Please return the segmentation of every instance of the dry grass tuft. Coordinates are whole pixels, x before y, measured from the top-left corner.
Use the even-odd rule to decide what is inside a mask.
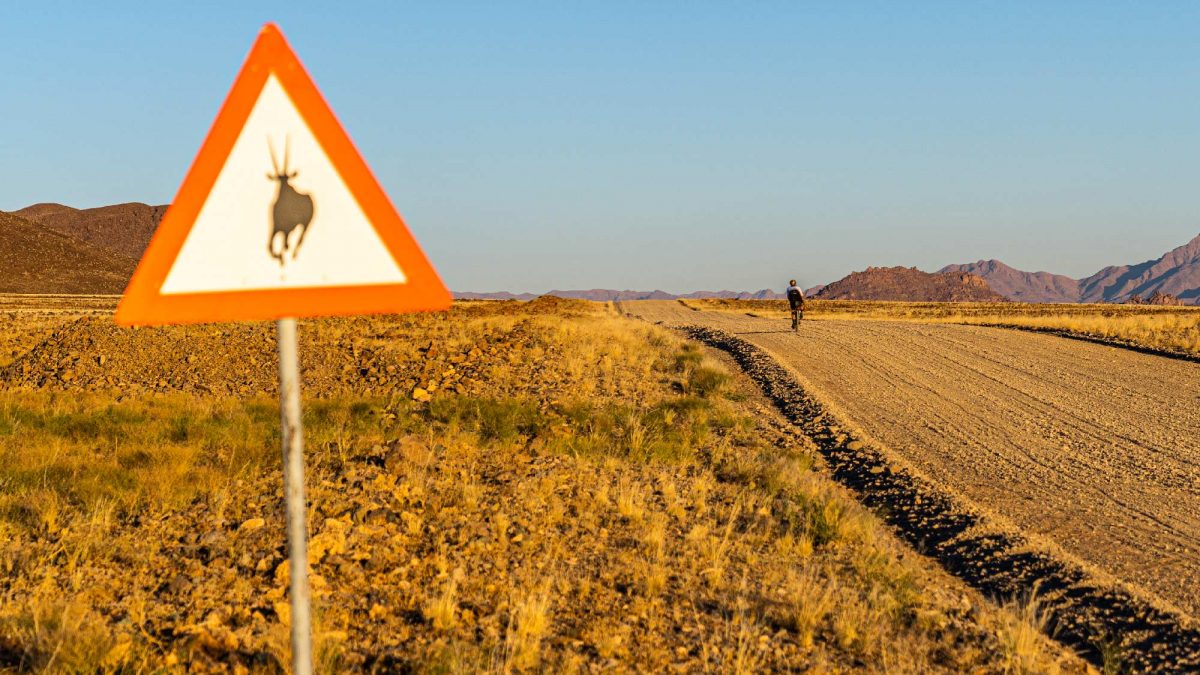
[[[541,643],[550,626],[550,610],[551,600],[548,585],[544,586],[517,599],[513,607],[512,616],[506,639],[506,672],[511,669],[526,670],[536,666],[540,660]]]
[[[1004,658],[1003,666],[1004,672],[1021,675],[1044,672],[1057,672],[1057,667],[1047,671],[1045,655],[1046,645],[1043,636],[1046,632],[1051,616],[1042,606],[1035,588],[1022,598],[1015,598],[1005,605],[1007,612],[1003,614],[999,630],[999,636]]]
[[[836,582],[819,577],[810,567],[803,570],[793,570],[789,571],[784,593],[785,602],[784,619],[787,626],[795,633],[802,648],[808,649],[812,648],[816,632],[821,628],[834,605]]]
[[[446,631],[454,628],[457,622],[457,602],[456,598],[458,582],[453,579],[445,585],[443,592],[425,605],[423,609],[423,615],[432,625],[435,630]]]

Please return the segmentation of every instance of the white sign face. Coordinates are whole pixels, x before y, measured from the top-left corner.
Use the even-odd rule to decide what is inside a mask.
[[[274,74],[266,83],[160,289],[162,295],[407,283],[405,276]]]

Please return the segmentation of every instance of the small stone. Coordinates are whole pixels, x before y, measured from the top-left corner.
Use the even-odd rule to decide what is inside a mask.
[[[286,627],[290,627],[291,623],[291,608],[289,602],[285,601],[281,601],[273,604],[273,608],[280,621],[280,624]]]
[[[858,451],[864,449],[864,444],[860,441],[852,441],[845,446],[849,450],[854,451]]]
[[[244,521],[238,528],[238,533],[247,532],[252,532],[262,528],[265,524],[265,519],[256,517]]]
[[[190,585],[190,581],[187,576],[183,574],[176,575],[168,584],[167,588],[169,592],[177,594],[183,591]]]
[[[338,529],[328,529],[310,539],[307,553],[309,564],[317,564],[328,555],[336,555],[346,552],[346,540],[344,532]]]
[[[413,389],[411,396],[413,400],[420,402],[426,402],[431,399],[431,395],[427,390],[420,387],[417,387]]]

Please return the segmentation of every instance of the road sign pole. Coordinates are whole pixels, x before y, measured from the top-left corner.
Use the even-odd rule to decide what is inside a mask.
[[[277,320],[277,344],[279,360],[279,387],[281,410],[281,428],[289,555],[291,610],[291,629],[293,672],[297,675],[312,675],[310,602],[308,582],[306,504],[304,484],[305,471],[304,467],[299,374],[295,317]]]

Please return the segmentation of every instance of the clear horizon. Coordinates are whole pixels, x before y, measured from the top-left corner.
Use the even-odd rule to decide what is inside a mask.
[[[0,210],[51,201],[81,208],[133,201],[169,203],[262,23],[278,22],[448,285],[458,291],[538,292],[553,289],[780,290],[789,277],[813,287],[869,266],[915,266],[926,271],[992,257],[1018,269],[1085,277],[1104,267],[1152,260],[1200,234],[1194,184],[1200,181],[1200,99],[1196,96],[1200,58],[1194,47],[1200,7],[1183,3],[1056,3],[1052,6],[934,3],[904,8],[884,3],[728,6],[616,3],[572,8],[542,4],[490,5],[294,4],[275,12],[228,2],[202,6],[111,3],[93,6],[51,2],[0,8],[0,55],[9,66],[0,167]]]

